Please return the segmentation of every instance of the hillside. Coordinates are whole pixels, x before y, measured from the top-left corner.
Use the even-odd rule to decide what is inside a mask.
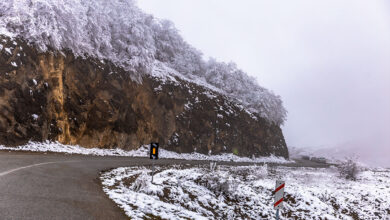
[[[287,115],[279,96],[258,85],[255,80],[237,68],[235,64],[220,63],[212,59],[205,61],[200,53],[184,41],[170,22],[158,20],[140,11],[133,1],[84,1],[26,0],[0,2],[0,13],[1,52],[0,61],[0,144],[17,145],[31,141],[57,140],[65,144],[77,144],[87,147],[134,149],[151,141],[159,141],[169,149],[179,152],[195,152],[208,153],[233,152],[240,155],[275,155],[288,157],[287,148],[280,128]]]
[[[129,73],[107,61],[102,62],[91,58],[85,59],[73,57],[72,53],[55,55],[49,52],[41,53],[23,41],[2,38],[3,46],[0,58],[0,98],[0,143],[10,145],[22,144],[30,140],[34,141],[55,140],[67,144],[77,144],[88,147],[133,149],[153,141],[159,141],[169,149],[179,152],[195,152],[208,153],[233,152],[243,155],[266,155],[273,154],[288,157],[287,150],[282,133],[279,127],[245,110],[242,106],[229,101],[226,97],[192,82],[186,81],[175,75],[173,69],[171,75],[161,75],[168,72],[169,68],[157,64],[152,75],[142,78],[142,85],[130,80]]]

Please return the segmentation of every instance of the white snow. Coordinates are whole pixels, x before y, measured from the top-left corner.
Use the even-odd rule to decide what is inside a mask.
[[[4,49],[7,53],[12,54],[11,49],[10,48],[6,48]]]
[[[90,155],[101,156],[121,156],[140,157],[144,157],[148,154],[148,149],[144,147],[139,148],[138,150],[130,151],[126,151],[119,149],[110,149],[88,148],[84,148],[77,145],[64,145],[57,142],[47,142],[40,143],[42,142],[30,142],[25,145],[14,147],[7,147],[0,144],[0,150],[21,151],[45,152],[52,152],[72,154]]]
[[[88,148],[84,148],[77,145],[64,145],[57,142],[47,142],[40,143],[42,142],[30,142],[25,145],[14,147],[7,147],[0,144],[0,150],[22,151],[45,152],[52,152],[72,154],[90,155],[101,156],[116,156],[139,157],[149,157],[149,149],[147,145],[142,146],[135,150],[126,151],[121,149],[110,149]],[[263,163],[293,163],[293,161],[289,161],[281,157],[269,156],[271,157],[260,157],[256,158],[240,157],[232,154],[210,155],[206,155],[198,153],[186,153],[182,154],[170,151],[160,148],[159,151],[159,157],[162,158],[181,159],[186,160],[199,160],[222,161],[244,162]]]
[[[11,65],[15,67],[19,66],[14,62],[11,62]]]
[[[206,219],[195,212],[180,208],[174,205],[164,203],[157,197],[163,195],[163,192],[159,190],[159,187],[149,184],[150,178],[145,173],[149,171],[145,169],[138,170],[135,172],[129,172],[124,168],[119,168],[114,171],[115,175],[103,180],[104,190],[109,196],[112,199],[117,202],[120,207],[124,209],[127,215],[135,219],[143,219],[146,213],[156,215],[166,219],[179,219],[193,217],[200,219]],[[150,195],[141,193],[133,194],[131,190],[124,185],[121,181],[132,176],[138,176],[137,181],[132,188],[136,190],[141,186],[144,191],[143,185],[145,184],[149,185],[147,191],[155,191],[154,195]],[[115,185],[114,184],[119,182],[123,186],[117,190],[108,190]],[[111,174],[107,174],[104,176],[108,176]]]
[[[32,114],[33,119],[36,120],[40,117],[36,114]]]
[[[187,110],[191,110],[193,105],[189,100],[184,106],[184,109]]]
[[[151,73],[150,75],[156,78],[159,78],[160,80],[163,84],[167,82],[168,81],[172,82],[177,83],[177,81],[175,78],[175,76],[181,75],[174,70],[163,63],[158,61],[155,61],[153,64]]]
[[[140,82],[143,74],[149,74],[156,77],[163,75],[171,78],[168,67],[175,70],[181,77],[186,78],[208,88],[214,88],[233,101],[243,104],[248,111],[257,113],[272,123],[280,125],[285,121],[287,113],[283,106],[281,98],[270,91],[258,85],[256,80],[250,77],[233,63],[224,63],[211,59],[207,61],[203,57],[202,53],[185,42],[171,22],[154,18],[154,17],[141,11],[136,5],[135,0],[113,0],[109,1],[101,0],[69,0],[65,1],[57,0],[9,0],[0,2],[0,34],[12,38],[16,36],[23,38],[43,52],[51,48],[58,50],[60,54],[66,49],[70,50],[77,56],[83,57],[90,56],[103,60],[107,59],[128,71],[132,79]],[[205,93],[210,97],[216,97],[211,93]],[[7,52],[11,54],[10,48],[5,48]],[[158,61],[162,64],[158,67]],[[13,41],[14,47],[17,42]]]
[[[160,84],[158,87],[154,88],[154,91],[157,92],[161,92],[162,91],[162,87]]]
[[[275,213],[273,206],[273,192],[276,180],[282,179],[286,182],[284,207],[281,211],[281,219],[390,219],[390,170],[366,170],[362,172],[356,181],[348,181],[339,177],[336,169],[332,168],[295,168],[263,166],[232,167],[226,166],[215,167],[214,163],[208,167],[188,167],[184,166],[158,167],[154,177],[153,185],[151,181],[151,170],[145,167],[119,168],[102,174],[101,178],[104,190],[110,198],[122,208],[131,219],[142,219],[147,215],[151,215],[169,219],[274,219]]]

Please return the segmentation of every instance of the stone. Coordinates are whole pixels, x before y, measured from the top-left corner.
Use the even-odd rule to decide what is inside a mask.
[[[52,51],[41,53],[33,46],[20,39],[16,39],[17,43],[11,56],[3,50],[0,53],[0,144],[11,146],[20,145],[30,141],[58,141],[64,144],[79,145],[84,147],[115,148],[130,150],[151,142],[159,142],[162,148],[182,153],[198,152],[205,154],[233,153],[243,156],[268,156],[272,154],[288,158],[288,152],[281,128],[277,125],[268,122],[259,116],[249,114],[225,96],[198,85],[176,77],[177,82],[169,81],[163,82],[157,78],[145,75],[140,83],[130,80],[130,73],[106,60],[104,64],[97,59],[74,57],[72,53]],[[0,36],[0,40],[6,39],[8,45],[13,45],[11,39]],[[23,48],[23,56],[15,56],[22,51],[19,47]],[[16,68],[11,62],[17,63]]]

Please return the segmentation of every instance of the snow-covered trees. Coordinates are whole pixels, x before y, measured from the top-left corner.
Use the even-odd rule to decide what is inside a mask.
[[[340,176],[348,180],[353,180],[354,182],[357,178],[358,174],[360,171],[360,170],[356,162],[357,159],[355,158],[346,158],[346,160],[340,164],[338,165],[338,169]]]
[[[111,60],[117,64],[122,66],[127,70],[137,73],[145,72],[150,68],[154,58],[155,51],[153,35],[152,23],[155,22],[153,17],[142,12],[136,7],[134,1],[130,0],[123,1],[121,0],[105,1],[101,0],[93,1],[89,1],[69,0],[65,1],[59,0],[10,0],[0,2],[0,30],[6,30],[16,36],[20,36],[37,46],[40,50],[45,51],[50,47],[56,50],[69,49],[77,56],[94,56],[99,58]],[[134,80],[140,76],[133,74]]]
[[[9,0],[0,2],[0,34],[22,37],[37,46],[42,52],[51,48],[55,50],[69,49],[77,56],[90,56],[110,60],[118,65],[131,72],[132,79],[140,81],[140,77],[144,74],[150,73],[156,59],[174,69],[188,78],[200,80],[219,89],[229,97],[240,102],[250,111],[259,113],[263,117],[276,124],[282,124],[286,117],[286,112],[279,97],[266,89],[259,86],[255,80],[239,69],[233,63],[225,64],[212,59],[206,62],[203,58],[202,53],[194,48],[182,39],[172,22],[165,20],[158,20],[140,10],[133,0],[87,0],[83,1],[77,0]]]
[[[286,111],[279,96],[277,96],[271,92],[257,84],[255,79],[249,76],[241,70],[233,63],[229,63],[227,64],[210,59],[207,63],[205,78],[208,83],[224,91],[229,96],[239,101],[251,111],[258,112],[263,117],[278,124],[282,124],[286,116]]]

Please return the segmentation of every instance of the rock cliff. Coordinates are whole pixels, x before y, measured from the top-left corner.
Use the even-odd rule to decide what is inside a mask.
[[[106,60],[102,61],[97,59],[75,57],[70,51],[39,53],[34,47],[19,39],[13,40],[1,35],[0,68],[0,145],[19,145],[31,141],[43,141],[47,140],[58,141],[64,144],[76,144],[87,147],[134,149],[157,140],[163,148],[179,152],[193,152],[217,154],[225,152],[248,156],[266,156],[272,154],[279,156],[288,157],[288,150],[280,127],[268,122],[257,115],[247,112],[244,108],[218,93],[194,83],[175,76],[170,80],[164,80],[152,75],[143,77],[141,84],[130,80],[130,73]]]

